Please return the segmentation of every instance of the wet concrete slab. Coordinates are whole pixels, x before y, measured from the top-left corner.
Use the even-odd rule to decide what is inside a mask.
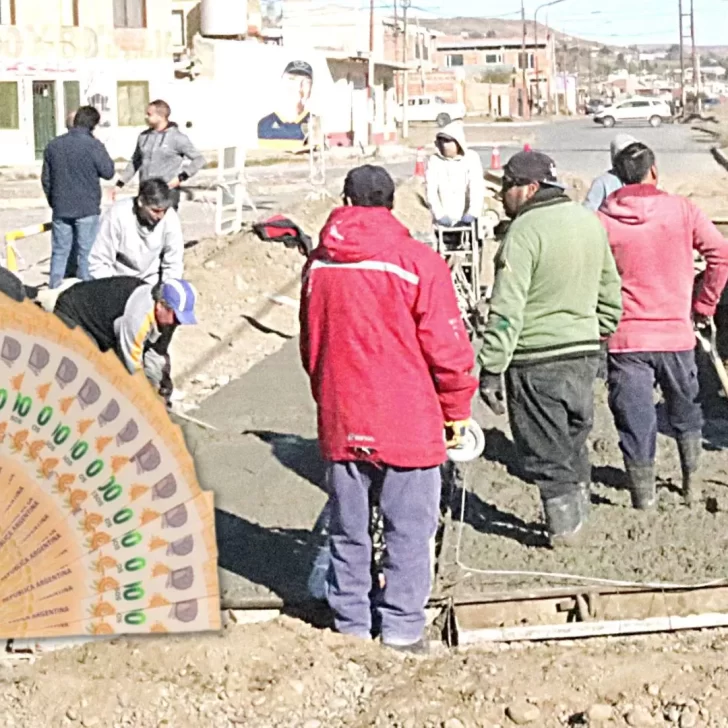
[[[179,421],[195,462],[201,487],[215,493],[220,576],[223,605],[242,606],[279,600],[292,606],[306,601],[306,583],[319,541],[312,530],[326,501],[323,489],[323,467],[316,440],[315,408],[298,354],[298,344],[296,339],[286,344],[281,351],[262,362],[204,402],[194,416],[219,428],[217,432]]]

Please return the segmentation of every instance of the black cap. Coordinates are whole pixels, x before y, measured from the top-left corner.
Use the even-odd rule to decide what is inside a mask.
[[[311,65],[305,61],[297,60],[289,63],[284,70],[284,74],[305,76],[311,78],[313,77],[313,70]]]
[[[353,205],[367,207],[392,207],[395,193],[395,184],[389,173],[382,167],[371,165],[364,165],[353,169],[347,175],[344,186],[344,196],[351,199]]]
[[[504,179],[510,180],[527,184],[535,182],[545,185],[562,189],[567,188],[557,180],[555,172],[555,163],[548,155],[534,151],[524,151],[516,154],[504,165]]]

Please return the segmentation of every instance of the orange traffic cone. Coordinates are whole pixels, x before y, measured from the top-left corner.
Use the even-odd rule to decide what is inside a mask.
[[[525,142],[523,150],[525,152],[531,152],[532,150],[532,148],[530,144]]]
[[[425,151],[424,147],[419,147],[417,150],[416,162],[415,167],[414,177],[417,179],[424,180],[426,173],[426,158]]]
[[[496,171],[501,169],[501,158],[499,146],[495,146],[492,151],[490,165],[490,169]]]

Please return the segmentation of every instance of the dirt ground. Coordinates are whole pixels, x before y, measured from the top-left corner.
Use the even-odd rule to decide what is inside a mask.
[[[718,630],[632,638],[440,650],[426,658],[404,657],[373,644],[355,642],[287,616],[262,625],[229,625],[220,635],[100,642],[44,655],[31,664],[0,659],[0,726],[170,727],[333,728],[344,726],[395,728],[504,728],[515,725],[551,726],[728,726],[728,631]],[[453,543],[444,555],[444,577],[478,591],[503,580],[476,574],[476,570],[503,569],[554,571],[631,580],[666,580],[690,583],[724,577],[722,557],[728,532],[728,468],[722,450],[728,445],[727,404],[716,397],[716,384],[707,374],[709,398],[703,498],[691,511],[681,504],[676,492],[678,463],[673,440],[661,434],[659,448],[660,504],[657,514],[639,514],[628,508],[628,496],[621,488],[621,463],[602,383],[596,383],[597,421],[590,443],[595,471],[594,505],[587,546],[563,555],[544,549],[537,494],[518,478],[506,422],[475,413],[489,431],[486,458],[467,473],[466,521],[460,555],[467,569],[455,568]],[[298,329],[296,308],[269,300],[275,293],[296,300],[302,260],[297,252],[263,242],[248,233],[225,241],[202,241],[187,252],[188,275],[200,291],[200,326],[181,331],[173,352],[176,384],[185,393],[180,405],[189,408],[278,349]],[[710,214],[726,213],[727,176],[714,180],[665,180],[665,187],[690,194]],[[287,214],[314,236],[337,201],[332,198],[293,205]],[[414,231],[426,229],[430,218],[417,200],[418,188],[408,185],[399,191],[397,214]],[[583,194],[587,182],[573,179],[576,195]],[[507,584],[535,583],[516,578]]]
[[[501,646],[439,653],[426,657],[405,657],[370,643],[356,642],[287,617],[271,623],[229,627],[220,634],[166,639],[117,640],[49,654],[29,666],[0,664],[0,725],[16,727],[185,728],[189,726],[271,728],[369,728],[490,728],[529,725],[545,728],[568,726],[728,726],[728,635],[723,631],[643,637],[624,640],[601,638],[577,643]]]

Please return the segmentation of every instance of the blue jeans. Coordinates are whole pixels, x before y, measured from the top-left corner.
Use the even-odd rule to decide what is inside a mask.
[[[52,222],[52,249],[49,288],[58,288],[67,274],[69,268],[76,268],[75,277],[85,281],[90,279],[88,267],[88,259],[98,231],[100,217],[96,215],[77,219],[69,218],[54,218]],[[76,261],[70,261],[72,252],[76,252]]]
[[[694,350],[679,352],[656,352],[609,354],[609,403],[620,438],[620,446],[626,462],[642,465],[653,464],[655,459],[658,424],[654,400],[655,384],[659,385],[666,405],[669,422],[677,438],[700,435],[703,424],[702,411],[698,401],[699,393],[698,374]]]
[[[439,468],[405,469],[384,465],[380,468],[365,462],[336,462],[328,464],[328,480],[331,493],[330,505],[331,513],[330,531],[331,562],[328,577],[328,602],[334,613],[336,627],[339,632],[368,639],[372,629],[372,606],[381,618],[381,636],[384,643],[394,645],[407,645],[416,642],[423,636],[425,627],[425,607],[430,593],[432,572],[431,550],[438,523],[441,481]],[[372,544],[369,532],[370,512],[369,494],[371,489],[381,487],[380,506],[384,519],[384,538],[386,553],[384,565],[385,587],[373,605],[370,600],[372,589]]]

